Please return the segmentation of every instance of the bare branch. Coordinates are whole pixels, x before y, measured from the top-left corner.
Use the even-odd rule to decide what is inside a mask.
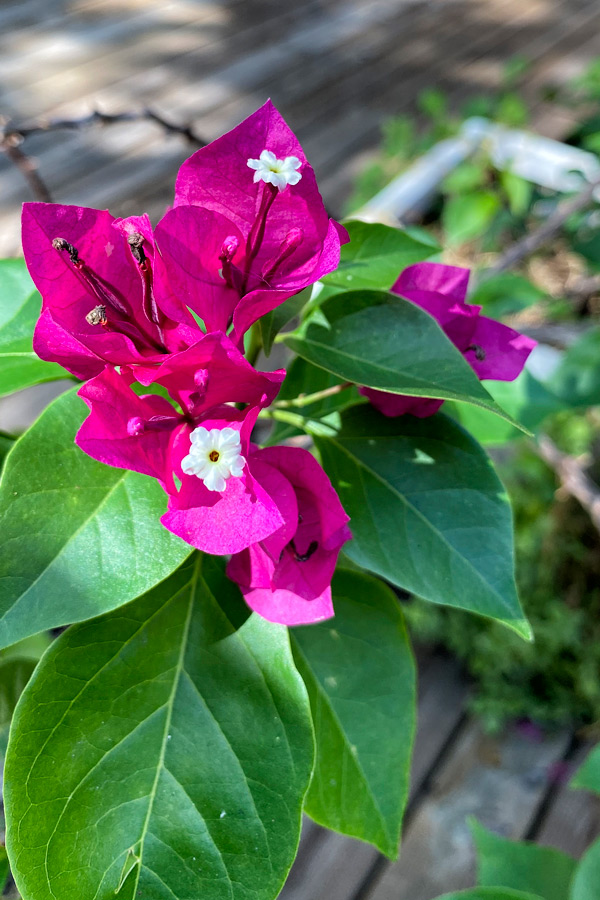
[[[69,119],[61,118],[40,120],[29,125],[20,126],[6,123],[0,131],[0,141],[12,138],[21,141],[33,134],[61,130],[82,130],[95,125],[107,125],[131,121],[152,121],[159,125],[165,132],[182,136],[191,144],[201,147],[206,146],[206,142],[203,138],[196,134],[191,125],[174,123],[167,119],[161,114],[149,108],[136,111],[128,111],[117,113],[107,113],[96,110],[82,117]]]
[[[9,136],[2,138],[0,136],[0,148],[20,171],[29,185],[35,199],[44,202],[52,202],[52,198],[49,190],[39,173],[36,165],[33,160],[29,158],[21,148],[14,136]]]
[[[21,146],[30,135],[61,130],[81,130],[98,125],[103,126],[117,123],[146,120],[157,124],[168,134],[175,134],[181,136],[190,144],[199,148],[205,146],[207,142],[195,133],[191,125],[174,123],[152,109],[147,108],[139,111],[129,111],[111,114],[95,110],[83,117],[70,119],[49,119],[22,126],[0,121],[0,151],[4,152],[24,176],[35,198],[44,202],[52,202],[52,197],[34,162],[25,152]]]
[[[577,500],[588,513],[594,526],[600,533],[600,488],[586,473],[579,462],[573,457],[563,453],[547,435],[542,434],[538,437],[535,447],[540,456],[555,472],[564,490]]]
[[[576,196],[559,204],[553,214],[539,227],[511,246],[491,267],[481,274],[482,280],[511,268],[545,244],[550,238],[554,236],[572,215],[584,209],[594,201],[594,193],[600,186],[600,180],[589,184]]]

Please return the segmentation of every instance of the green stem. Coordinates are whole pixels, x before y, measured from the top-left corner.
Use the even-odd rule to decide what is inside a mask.
[[[346,382],[309,394],[300,394],[297,398],[290,400],[283,400],[275,401],[273,405],[276,409],[282,409],[292,407],[297,407],[301,408],[323,399],[333,396],[352,386],[352,382]]]

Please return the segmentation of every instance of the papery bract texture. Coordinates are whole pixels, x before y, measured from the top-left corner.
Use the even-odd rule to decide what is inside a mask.
[[[168,494],[168,509],[161,521],[167,528],[198,549],[215,554],[235,553],[279,530],[284,520],[278,506],[278,497],[273,498],[254,475],[250,449],[250,436],[260,409],[275,397],[285,372],[258,373],[241,355],[224,334],[206,335],[195,347],[169,358],[161,367],[136,368],[134,374],[148,385],[162,382],[179,406],[175,407],[165,398],[152,394],[139,396],[131,388],[135,369],[124,367],[118,372],[109,367],[82,387],[79,393],[91,409],[75,441],[86,453],[107,464],[137,471],[156,477]],[[206,431],[232,429],[240,434],[239,455],[244,467],[238,471],[237,463],[231,468],[222,491],[214,490],[215,479],[185,472],[181,463],[190,455],[195,433],[200,427]],[[252,404],[241,410],[230,404],[235,402]],[[220,463],[217,450],[213,464]]]
[[[418,305],[434,318],[448,337],[461,352],[481,380],[512,381],[520,374],[530,353],[537,342],[501,323],[480,315],[481,307],[465,303],[470,270],[435,263],[425,262],[408,267],[400,275],[390,291]],[[441,407],[443,400],[406,396],[360,387],[359,391],[383,414],[390,417],[407,414],[422,418],[432,415]]]
[[[284,446],[257,450],[251,458],[259,468],[261,480],[267,490],[277,497],[284,520],[282,528],[266,540],[252,545],[231,559],[227,571],[230,578],[238,583],[246,601],[253,610],[268,620],[289,625],[308,624],[330,618],[334,613],[331,597],[331,583],[339,551],[344,543],[351,538],[347,516],[326,474],[312,455],[304,449]]]
[[[29,271],[43,299],[42,313],[34,334],[34,349],[41,359],[58,362],[77,377],[87,378],[100,373],[106,364],[125,365],[162,358],[165,354],[183,349],[198,339],[201,333],[185,307],[178,308],[177,321],[170,319],[156,304],[157,286],[164,296],[170,295],[170,287],[165,283],[162,262],[155,258],[151,227],[147,216],[126,220],[117,220],[107,212],[80,207],[41,203],[26,203],[24,207],[22,221],[24,254]],[[137,255],[141,262],[137,262],[129,239],[132,234],[139,235]]]
[[[198,151],[183,164],[177,177],[175,207],[165,218],[160,228],[159,244],[169,248],[171,279],[187,297],[189,306],[207,322],[207,329],[223,328],[222,319],[226,310],[233,319],[235,342],[239,341],[250,325],[286,299],[335,269],[339,262],[341,244],[347,240],[346,230],[327,216],[312,170],[297,139],[269,100],[265,105],[230,132]],[[265,150],[273,154],[285,172],[285,160],[296,160],[286,168],[295,175],[284,187],[254,178],[257,162]],[[206,246],[198,255],[199,239]],[[194,214],[189,206],[198,207]]]

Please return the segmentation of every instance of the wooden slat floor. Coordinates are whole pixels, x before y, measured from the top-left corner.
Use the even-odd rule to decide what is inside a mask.
[[[423,654],[419,662],[418,728],[415,745],[410,798],[405,818],[400,860],[392,864],[366,844],[328,832],[307,820],[296,861],[280,900],[430,900],[442,894],[475,884],[475,858],[467,820],[471,815],[492,830],[512,839],[526,839],[557,847],[578,857],[600,832],[600,800],[585,792],[570,790],[565,782],[581,763],[592,745],[576,743],[567,731],[544,736],[512,728],[496,739],[483,734],[479,725],[464,712],[469,688],[455,663],[449,657]]]
[[[516,54],[526,55],[533,64],[526,91],[534,104],[543,83],[560,83],[580,71],[589,59],[600,54],[600,5],[597,0],[396,0],[297,0],[293,5],[271,0],[53,0],[0,0],[0,114],[19,122],[41,116],[79,116],[97,107],[110,112],[150,105],[173,119],[192,122],[207,139],[217,137],[271,96],[298,134],[314,166],[331,213],[339,214],[353,178],[378,140],[380,121],[393,114],[413,108],[418,91],[432,85],[446,90],[452,102],[499,86],[505,61]],[[116,215],[146,210],[157,219],[171,199],[174,174],[189,150],[178,137],[165,138],[160,128],[147,122],[74,133],[64,132],[38,136],[26,141],[56,201],[111,208]],[[27,186],[6,158],[0,156],[0,255],[18,254],[20,202],[31,197]],[[551,117],[541,101],[535,114],[547,133],[564,127],[569,111]]]
[[[338,215],[356,174],[379,139],[378,126],[387,116],[413,109],[418,91],[429,86],[441,87],[453,102],[498,87],[506,59],[521,53],[533,62],[525,93],[534,105],[544,83],[564,83],[600,52],[600,2],[594,0],[297,0],[292,4],[263,0],[0,0],[0,114],[19,123],[42,116],[82,116],[97,107],[110,113],[149,105],[173,120],[190,123],[209,140],[227,130],[271,96],[299,136],[315,168],[328,208]],[[445,657],[425,656],[420,665],[419,729],[401,860],[388,864],[369,846],[306,823],[298,858],[282,895],[285,900],[422,900],[473,883],[473,853],[466,823],[468,814],[508,836],[540,840],[579,855],[600,828],[599,804],[585,792],[574,792],[552,778],[566,760],[579,763],[589,748],[573,745],[570,734],[560,734],[534,742],[513,729],[495,741],[485,737],[464,711],[468,687],[454,664]],[[190,149],[177,137],[166,138],[157,126],[143,122],[100,129],[39,135],[26,142],[56,201],[109,208],[119,216],[147,210],[157,220],[171,200],[174,175]],[[19,204],[32,196],[18,172],[0,154],[0,255],[19,254]],[[56,385],[46,385],[0,402],[0,428],[22,429],[56,392]],[[534,121],[543,132],[557,137],[570,123],[569,110],[557,111],[537,102]]]

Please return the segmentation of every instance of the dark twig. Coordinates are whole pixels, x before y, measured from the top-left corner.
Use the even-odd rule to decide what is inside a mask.
[[[61,130],[82,130],[94,125],[107,125],[124,122],[145,120],[154,122],[161,126],[165,132],[182,136],[190,143],[199,147],[205,146],[207,142],[197,134],[189,124],[181,125],[170,121],[152,109],[147,108],[137,111],[129,111],[118,113],[107,113],[97,110],[79,118],[65,119],[58,118],[41,120],[26,126],[18,126],[7,123],[0,132],[1,139],[14,138],[22,140],[33,134]]]
[[[540,456],[555,472],[564,490],[578,501],[588,513],[594,526],[600,533],[600,488],[586,473],[577,459],[562,452],[547,435],[542,434],[538,438],[535,446]]]
[[[514,244],[488,269],[481,276],[482,280],[511,268],[545,244],[565,223],[572,215],[584,209],[593,202],[595,192],[600,186],[600,180],[589,184],[576,196],[559,204],[553,214],[539,227]]]
[[[70,119],[59,118],[36,121],[29,125],[15,125],[8,122],[0,123],[0,148],[15,165],[26,179],[35,198],[40,201],[51,202],[51,195],[34,162],[22,149],[22,145],[27,138],[34,134],[63,130],[82,130],[93,126],[145,120],[157,123],[166,133],[180,135],[190,144],[199,148],[205,146],[207,142],[196,133],[190,124],[181,125],[170,121],[152,109],[146,108],[139,111],[129,111],[111,114],[96,110],[82,117]]]
[[[52,202],[52,198],[49,190],[39,173],[36,165],[33,160],[28,157],[21,148],[12,135],[7,137],[0,137],[0,148],[20,171],[29,185],[33,195],[38,200],[44,202]]]

